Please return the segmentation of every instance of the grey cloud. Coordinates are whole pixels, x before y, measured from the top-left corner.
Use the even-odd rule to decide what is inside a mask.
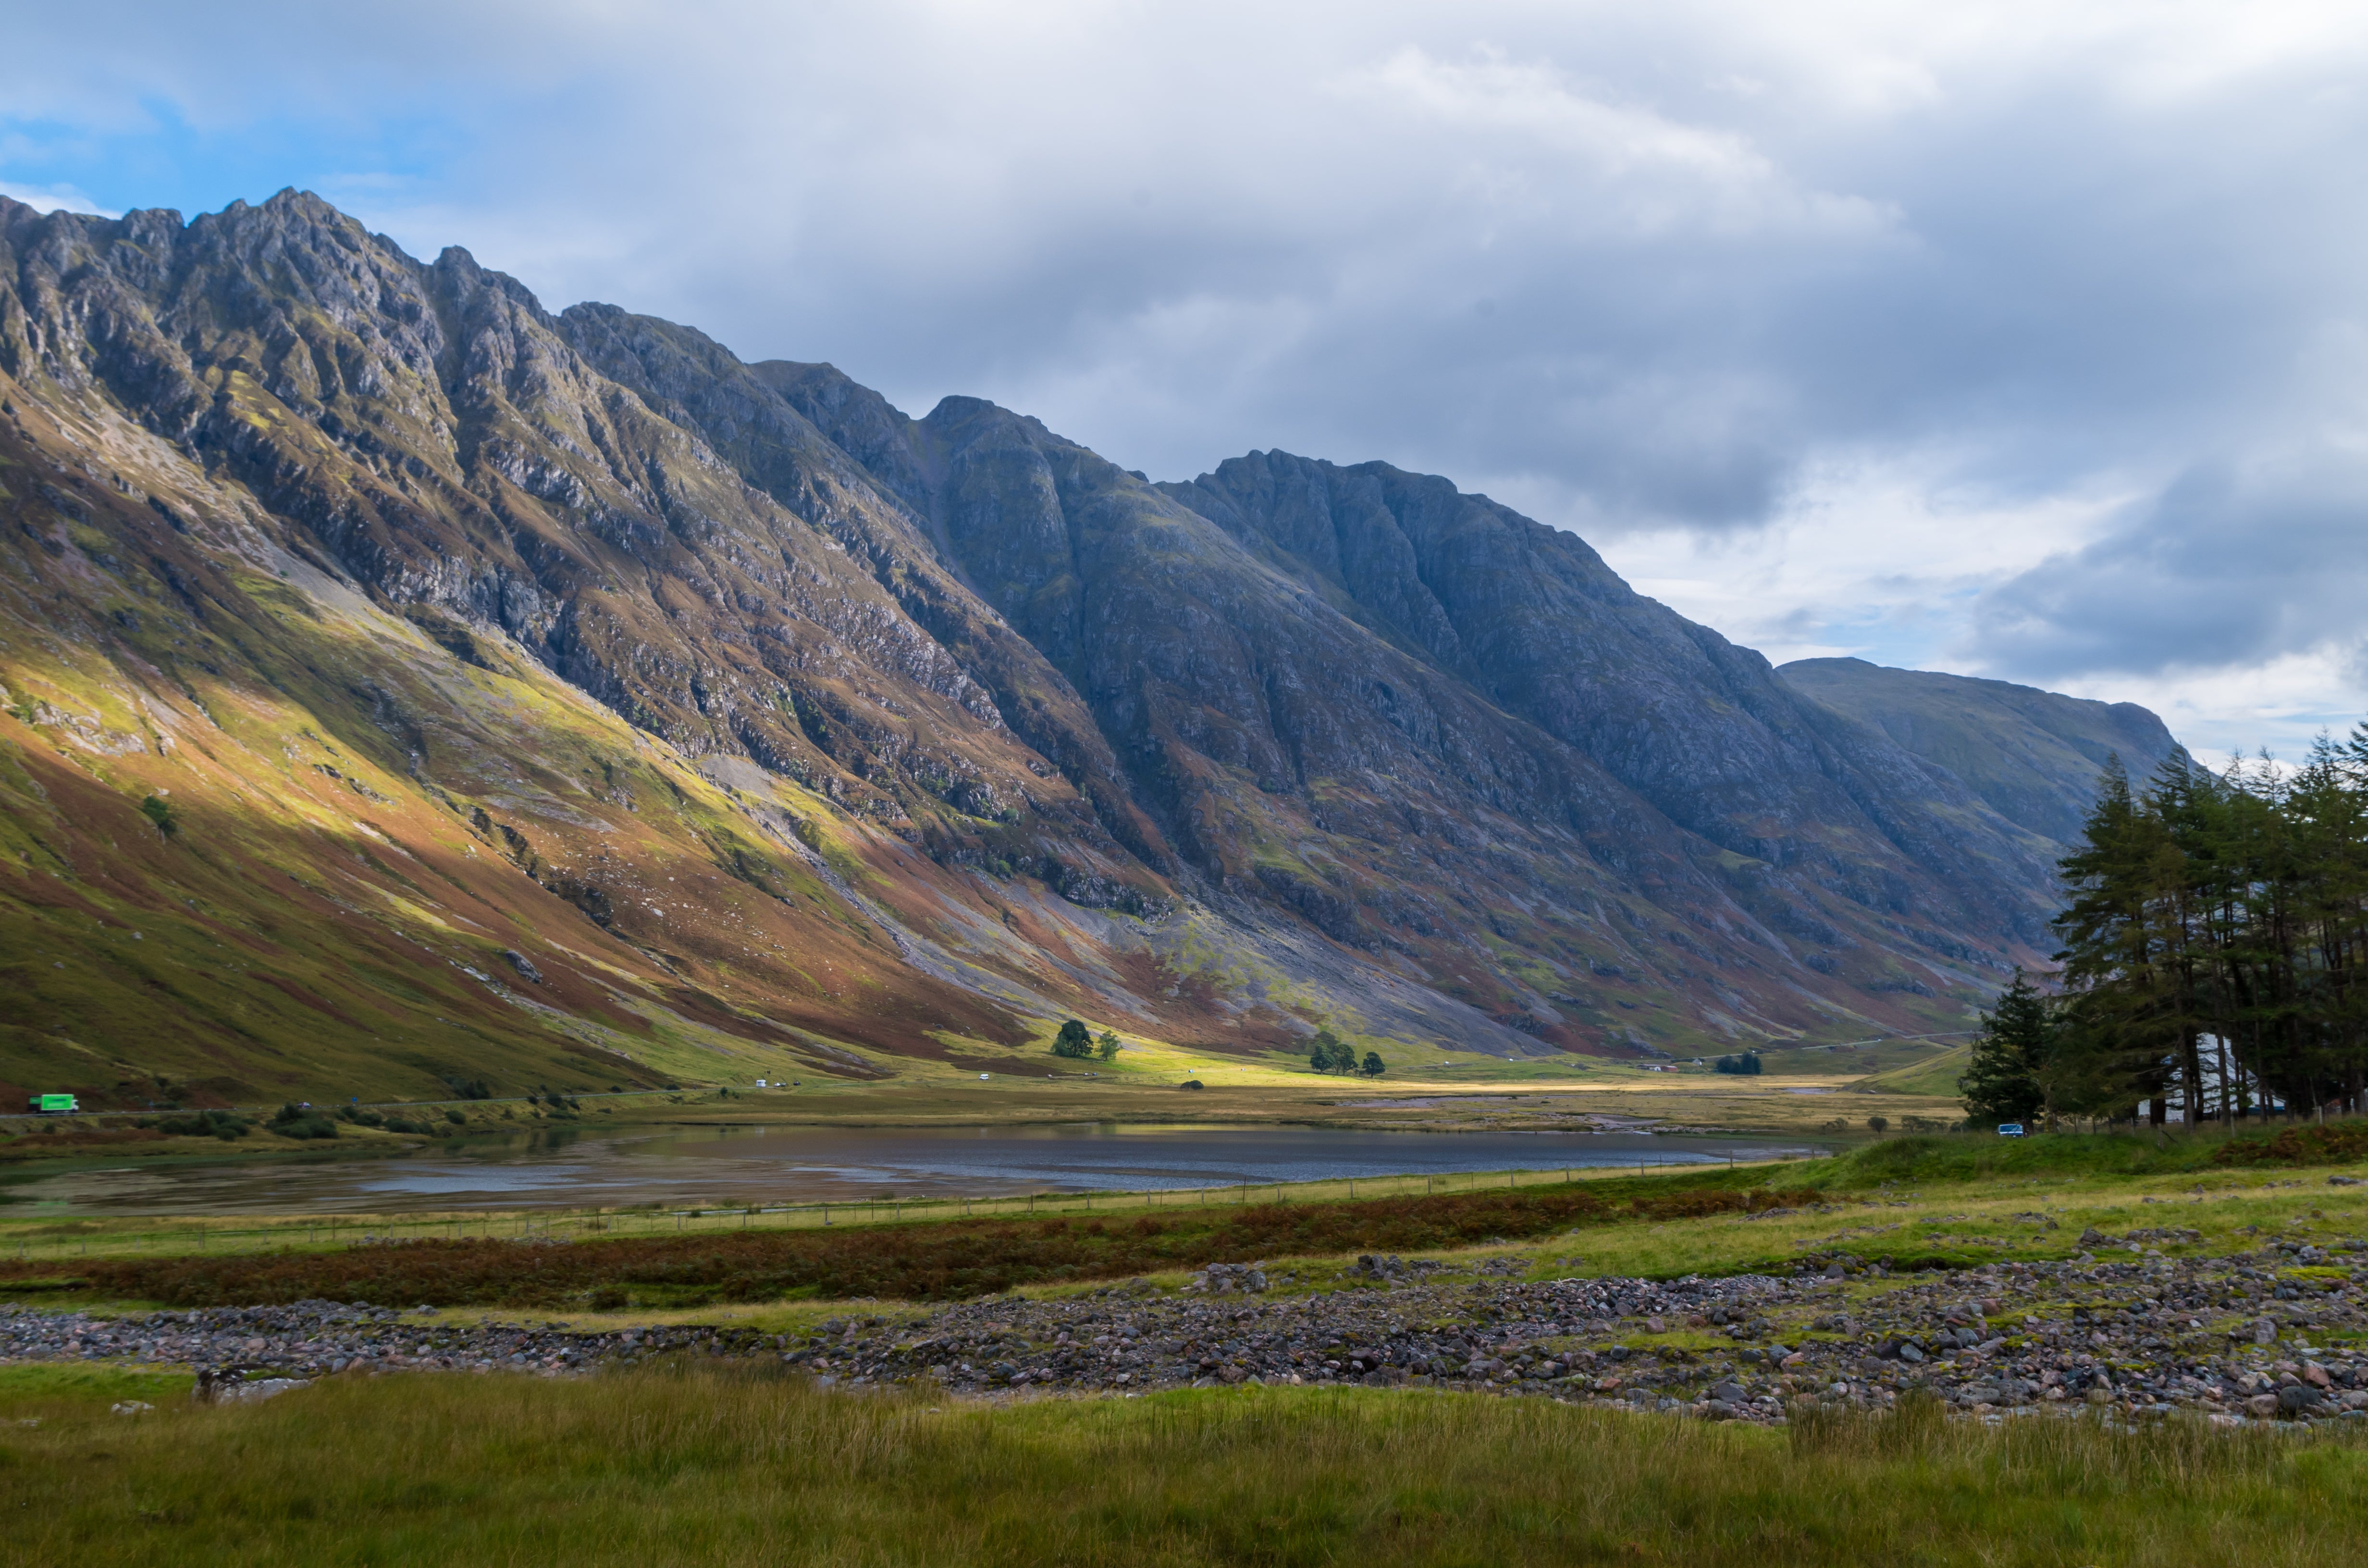
[[[2218,461],[2186,472],[2100,539],[2028,571],[1986,596],[1975,622],[1974,654],[1999,671],[2042,679],[2107,674],[2143,675],[2258,664],[2283,655],[2341,649],[2357,664],[2368,627],[2368,462],[2353,452],[2337,450],[2242,468]]]
[[[428,118],[457,128],[465,151],[398,196],[351,169],[289,170],[424,253],[460,242],[560,303],[593,297],[695,324],[749,358],[828,358],[917,412],[948,392],[988,395],[1160,477],[1185,477],[1252,447],[1394,461],[1551,501],[1548,518],[1604,537],[1662,528],[1746,531],[1772,515],[1819,453],[1957,447],[1984,453],[1983,487],[2008,498],[2094,486],[2100,474],[2197,472],[2125,532],[1990,596],[1970,656],[2031,673],[2256,657],[2338,620],[2305,551],[2263,551],[2241,573],[2247,605],[2180,520],[2220,504],[2328,529],[2307,488],[2273,506],[2260,453],[2329,419],[2358,369],[2322,364],[2331,324],[2368,318],[2368,191],[2356,177],[2368,101],[2355,92],[2368,26],[2323,11],[2150,14],[2041,5],[1867,13],[1852,6],[1285,4],[955,6],[416,4],[401,10],[234,3],[176,15],[96,1],[28,17],[0,66],[0,95],[20,112],[97,125],[137,119],[154,101],[228,136],[269,77],[271,113]],[[2165,631],[2156,605],[2181,605],[2204,636]]]

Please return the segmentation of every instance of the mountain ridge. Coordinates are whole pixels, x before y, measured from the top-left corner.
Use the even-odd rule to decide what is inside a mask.
[[[2001,680],[1887,667],[1849,657],[1788,662],[1776,674],[1804,695],[1881,730],[1905,749],[1958,778],[2004,817],[2066,846],[2078,841],[2097,778],[2110,760],[2118,759],[2130,778],[2144,779],[2166,762],[2187,755],[2157,715],[2137,705],[2073,698]]]
[[[1157,485],[985,399],[950,398],[916,420],[827,365],[743,361],[697,330],[594,303],[555,312],[455,247],[422,263],[313,196],[287,193],[187,222],[160,210],[109,221],[0,204],[0,504],[14,529],[0,554],[5,951],[40,951],[62,887],[109,888],[83,915],[108,929],[166,916],[188,954],[230,938],[252,950],[229,984],[245,1007],[430,1034],[461,1010],[505,1073],[554,1072],[589,1025],[644,1078],[784,1052],[813,1070],[882,1074],[1019,1048],[1042,1018],[1074,1009],[1156,1037],[1279,1052],[1320,1022],[1381,1045],[1617,1055],[1952,1019],[2044,938],[2051,843],[1871,722],[1797,692],[1757,655],[1635,594],[1585,544],[1430,475],[1256,452],[1186,483]],[[283,1036],[144,1010],[127,971],[65,993],[28,962],[26,998],[0,1018],[0,1074],[67,1062],[247,1088],[367,1074],[411,1089],[443,1068],[357,1046],[310,1061]],[[341,888],[346,924],[297,942],[241,865]],[[388,919],[437,960],[434,995],[392,958],[339,976],[338,952],[383,940]],[[197,827],[125,850],[120,814],[157,789]],[[167,892],[173,860],[219,853],[212,917]],[[500,968],[516,950],[573,1001],[539,1011]],[[208,757],[163,739],[219,712]]]

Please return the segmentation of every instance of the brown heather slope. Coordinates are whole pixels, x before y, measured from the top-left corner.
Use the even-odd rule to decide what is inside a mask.
[[[557,315],[456,249],[423,264],[309,195],[182,221],[168,211],[103,220],[0,203],[0,1085],[77,1089],[100,1101],[434,1095],[451,1078],[576,1088],[803,1073],[893,1074],[1002,1057],[1067,1011],[1143,1035],[1258,1053],[1325,1023],[1362,1040],[1522,1054],[1701,1050],[1770,1037],[1952,1026],[2040,934],[2049,846],[1872,729],[1789,693],[1759,658],[1632,594],[1582,545],[1434,479],[1258,454],[1188,486],[1155,486],[1017,415],[966,398],[912,421],[826,366],[746,365],[696,331],[595,305]]]

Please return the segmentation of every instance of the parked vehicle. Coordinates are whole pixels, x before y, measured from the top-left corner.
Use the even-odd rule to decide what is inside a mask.
[[[2001,1123],[1998,1128],[1998,1134],[2002,1137],[2020,1138],[2025,1136],[2026,1131],[2023,1124],[2017,1122]]]
[[[79,1108],[76,1096],[71,1094],[39,1094],[31,1098],[28,1108],[35,1114],[78,1114]]]

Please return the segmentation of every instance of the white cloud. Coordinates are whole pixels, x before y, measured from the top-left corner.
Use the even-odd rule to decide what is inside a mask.
[[[70,186],[38,187],[0,180],[0,195],[26,204],[41,212],[63,210],[113,218],[120,215],[120,211],[102,208],[83,192]]]
[[[2003,496],[1983,485],[1987,453],[1936,448],[1916,452],[1861,451],[1825,453],[1803,462],[1797,481],[1763,527],[1743,530],[1665,529],[1617,537],[1605,544],[1605,557],[1640,589],[1782,662],[1803,657],[1850,655],[1896,665],[1987,673],[1973,631],[1984,597],[2015,576],[2100,536],[2126,506],[2137,482],[2125,479],[2085,490]]]
[[[2351,690],[2351,602],[2292,539],[2334,540],[2350,513],[2298,506],[2368,420],[2368,195],[2355,176],[2368,135],[2368,13],[2316,3],[1900,6],[1873,0],[1474,0],[1470,4],[879,0],[875,5],[418,0],[401,8],[230,0],[200,12],[94,0],[17,17],[0,72],[0,176],[120,202],[176,200],[140,188],[141,158],[73,165],[69,146],[230,148],[319,132],[321,167],[268,158],[257,187],[313,184],[424,255],[459,242],[561,304],[589,296],[693,323],[749,357],[829,358],[916,410],[953,391],[1018,405],[1128,465],[1183,477],[1254,446],[1440,471],[1591,536],[1656,594],[1774,654],[1835,649],[2072,685],[2152,690],[2202,726],[2206,700],[2283,735]],[[2144,518],[2187,518],[2211,474],[2272,527],[2233,578],[2203,550],[2146,542]],[[2114,601],[2141,580],[2169,623]],[[62,174],[18,154],[48,135]]]

